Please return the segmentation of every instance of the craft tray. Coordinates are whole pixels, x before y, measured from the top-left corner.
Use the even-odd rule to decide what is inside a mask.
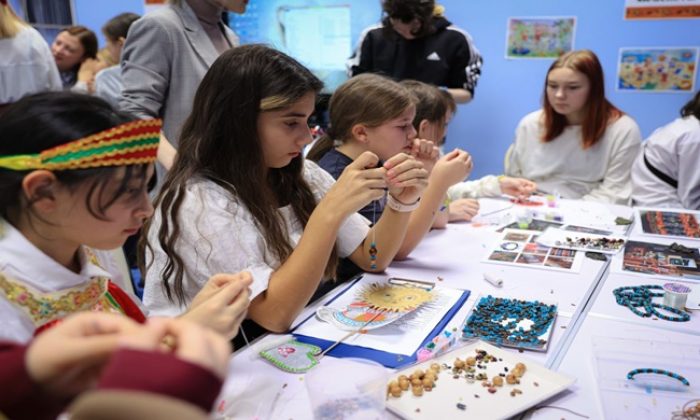
[[[652,418],[657,419],[673,417],[673,413],[681,408],[688,401],[700,398],[700,345],[672,343],[666,341],[638,340],[604,337],[594,337],[592,341],[594,369],[598,385],[598,393],[605,418],[609,420],[618,419]],[[627,380],[627,373],[638,368],[651,368],[664,369],[681,375],[689,381],[690,387],[684,386],[677,380],[660,375],[637,375],[634,380]],[[663,388],[643,386],[646,378],[654,383],[664,385]]]
[[[540,301],[540,303],[550,306],[554,305],[557,309],[555,309],[555,316],[544,333],[538,336],[539,339],[546,340],[542,346],[525,345],[518,342],[505,341],[501,343],[495,343],[499,345],[506,347],[542,352],[546,352],[548,350],[557,316],[558,316],[558,306],[556,303],[550,302],[544,302]],[[470,340],[479,339],[491,342],[483,337],[467,335],[464,330],[474,311],[476,311],[482,298],[488,297],[486,296],[480,295],[467,316],[461,326],[461,340]],[[511,298],[497,296],[492,297],[503,299],[513,299]]]
[[[482,341],[478,340],[427,361],[396,372],[389,379],[394,381],[401,375],[409,376],[417,369],[427,370],[432,363],[452,365],[457,357],[463,360],[476,355],[476,349],[484,350],[499,361],[482,364],[486,369],[475,369],[477,373],[486,373],[490,379],[504,372],[504,367],[511,369],[519,362],[526,364],[526,372],[520,379],[520,384],[510,385],[505,383],[492,394],[478,381],[469,384],[462,373],[456,380],[451,370],[442,368],[431,392],[425,392],[419,397],[414,396],[410,388],[397,398],[389,396],[387,402],[388,409],[404,419],[432,419],[436,418],[449,419],[461,418],[478,419],[497,419],[511,417],[549,398],[566,389],[574,383],[574,379],[548,369],[519,355],[496,347]],[[511,397],[511,391],[516,388],[523,392]],[[467,407],[463,409],[458,408],[459,403]]]

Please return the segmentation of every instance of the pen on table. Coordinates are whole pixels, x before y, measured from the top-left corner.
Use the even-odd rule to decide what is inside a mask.
[[[485,280],[494,286],[499,288],[503,286],[503,280],[490,273],[485,273],[483,274],[484,280]]]

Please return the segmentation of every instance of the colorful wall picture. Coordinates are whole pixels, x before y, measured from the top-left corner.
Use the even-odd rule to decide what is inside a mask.
[[[698,54],[698,47],[665,47],[663,48],[620,48],[618,67],[618,80],[616,88],[618,91],[641,92],[693,92],[697,72]]]
[[[575,17],[511,17],[508,21],[506,43],[506,59],[529,58],[556,58],[569,51],[573,50],[574,45]]]
[[[661,244],[633,241],[629,241],[625,248],[622,266],[623,272],[630,272],[640,274],[645,274],[659,276],[666,276],[685,279],[700,280],[700,254],[696,248],[692,248],[676,249],[672,246]]]
[[[537,238],[542,232],[505,229],[500,238],[487,256],[485,262],[545,269],[562,270],[572,272],[580,271],[581,260],[577,256],[577,251],[559,248],[551,248],[537,243]]]
[[[695,214],[689,213],[664,211],[644,210],[639,211],[642,230],[646,234],[674,237],[700,239],[700,226],[698,223],[698,218]]]
[[[633,20],[654,19],[672,19],[695,18],[700,18],[700,0],[625,0],[625,19]]]

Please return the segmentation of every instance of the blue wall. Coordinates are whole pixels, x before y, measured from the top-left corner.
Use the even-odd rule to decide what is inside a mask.
[[[83,25],[94,31],[98,37],[100,48],[106,44],[100,28],[111,18],[121,13],[128,12],[136,13],[140,15],[144,14],[144,0],[73,0],[76,15],[75,18],[77,24]]]
[[[544,84],[544,77],[552,60],[505,60],[505,42],[507,18],[517,16],[576,16],[575,49],[592,49],[600,57],[606,76],[606,90],[608,98],[617,106],[636,119],[645,138],[656,128],[669,122],[678,116],[679,108],[693,96],[688,93],[640,93],[618,92],[614,91],[619,47],[684,46],[700,46],[700,20],[626,21],[622,19],[624,0],[509,0],[487,1],[442,0],[438,2],[445,6],[447,18],[469,32],[484,57],[484,68],[472,103],[460,107],[448,131],[448,147],[461,147],[473,154],[475,165],[472,178],[502,172],[504,152],[512,142],[517,123],[524,115],[539,108]],[[696,77],[696,89],[700,88]]]

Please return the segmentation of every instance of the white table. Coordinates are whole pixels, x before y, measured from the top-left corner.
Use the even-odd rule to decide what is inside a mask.
[[[661,327],[642,325],[628,309],[610,304],[613,288],[625,284],[647,284],[653,281],[638,277],[629,280],[623,274],[611,275],[608,271],[610,263],[585,258],[580,273],[572,273],[483,263],[484,257],[501,234],[495,232],[496,226],[479,223],[449,225],[447,229],[431,231],[406,261],[395,262],[381,275],[365,275],[370,279],[384,279],[388,277],[400,277],[431,281],[442,286],[471,290],[470,298],[448,324],[448,328],[459,328],[480,295],[491,295],[558,303],[559,311],[549,349],[546,353],[526,352],[520,355],[579,378],[576,386],[570,391],[553,399],[552,404],[589,414],[592,418],[602,418],[595,390],[595,379],[589,365],[581,362],[583,358],[590,358],[590,337],[593,331],[634,336],[640,331],[659,331]],[[303,419],[312,418],[310,403],[304,385],[304,376],[286,373],[254,356],[275,336],[269,336],[235,354],[230,365],[230,372],[214,417],[242,418],[286,418]],[[604,206],[600,204],[566,200],[561,200],[556,210],[565,216],[564,222],[572,224],[598,223],[613,216],[630,217],[630,209],[622,206]],[[482,213],[492,213],[477,220],[481,222],[506,222],[520,209],[503,200],[481,199]],[[662,333],[674,339],[700,345],[698,325],[700,318],[696,316],[691,322],[664,329]],[[574,418],[559,410],[541,409],[533,415],[537,418]],[[504,279],[504,286],[498,289],[482,279],[485,272]],[[298,323],[329,298],[325,297],[307,308],[297,319]],[[649,242],[664,242],[658,238],[646,238]]]

